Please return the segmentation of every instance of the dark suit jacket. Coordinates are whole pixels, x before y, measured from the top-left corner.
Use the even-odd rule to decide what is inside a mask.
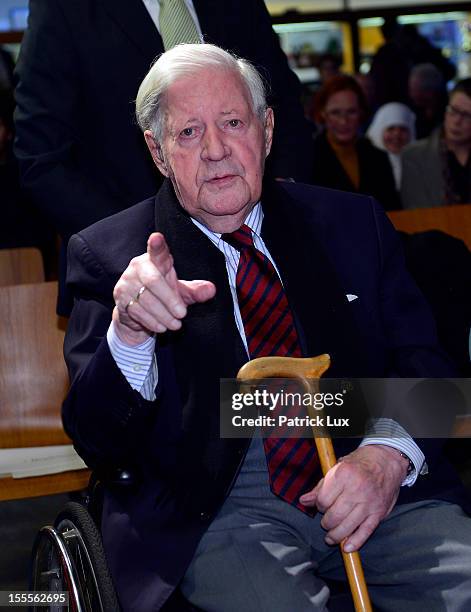
[[[358,139],[356,147],[358,155],[360,180],[359,189],[355,188],[327,139],[326,132],[321,132],[314,140],[314,159],[313,172],[311,176],[311,183],[343,191],[356,192],[372,196],[387,210],[392,210],[400,208],[400,203],[394,180],[392,169],[387,154],[376,147],[366,138],[362,137]]]
[[[161,38],[141,0],[31,0],[29,23],[23,41],[17,68],[16,154],[20,163],[23,183],[31,192],[37,204],[50,215],[62,235],[67,237],[96,221],[125,208],[155,193],[160,180],[147,149],[142,135],[134,120],[134,101],[140,84],[155,57],[163,51]],[[298,180],[307,179],[309,171],[309,143],[299,99],[299,82],[290,69],[274,34],[263,0],[193,0],[205,40],[233,51],[255,63],[271,84],[277,124],[273,154],[273,170],[277,176],[292,176]]]
[[[248,440],[222,440],[219,434],[219,378],[233,378],[247,357],[233,318],[233,307],[223,255],[193,223],[177,203],[170,183],[166,181],[156,197],[100,222],[70,239],[68,280],[76,298],[64,349],[73,385],[63,408],[65,426],[86,461],[94,467],[132,466],[139,475],[139,484],[131,491],[108,491],[104,507],[103,530],[105,550],[125,610],[159,610],[187,568],[199,539],[227,495],[246,452]],[[262,235],[280,271],[305,356],[328,352],[332,358],[331,376],[450,376],[454,372],[436,344],[434,325],[423,299],[404,269],[399,242],[389,221],[372,199],[298,184],[279,183],[266,186],[262,197],[264,212]],[[158,336],[156,351],[159,373],[156,401],[146,401],[128,385],[112,358],[105,338],[113,306],[112,289],[131,258],[144,252],[148,235],[157,229],[166,236],[180,279],[209,279],[218,287],[214,300],[190,307],[181,331]],[[434,440],[423,444],[431,476],[421,477],[413,488],[405,487],[400,496],[401,502],[422,498],[456,499],[457,478],[438,462]],[[359,441],[347,441],[338,452],[349,452]],[[349,303],[345,294],[353,293],[360,298]]]

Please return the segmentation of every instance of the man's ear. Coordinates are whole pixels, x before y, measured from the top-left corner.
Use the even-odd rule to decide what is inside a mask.
[[[265,112],[264,132],[265,136],[265,156],[269,156],[268,155],[271,149],[273,137],[274,123],[274,114],[272,108],[268,107]]]
[[[156,165],[159,170],[165,177],[169,177],[169,172],[164,158],[162,149],[160,143],[156,141],[151,131],[149,130],[145,130],[144,135],[145,140],[149,150]]]

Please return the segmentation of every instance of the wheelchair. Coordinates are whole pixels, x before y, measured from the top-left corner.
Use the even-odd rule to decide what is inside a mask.
[[[55,594],[66,591],[69,596],[68,604],[54,603],[47,608],[50,612],[120,612],[121,608],[108,566],[99,529],[102,507],[104,482],[108,487],[123,488],[134,486],[135,480],[133,473],[125,470],[116,470],[112,474],[100,475],[92,474],[86,493],[79,501],[69,501],[58,515],[53,524],[42,527],[37,534],[32,551],[30,574],[30,590]],[[204,612],[188,603],[177,589],[164,608],[166,612]],[[34,612],[43,612],[46,608],[33,605],[30,609]]]
[[[89,486],[94,491],[86,495],[82,501],[69,501],[57,517],[52,526],[45,526],[40,529],[33,544],[30,584],[31,590],[52,593],[69,592],[69,604],[51,604],[48,609],[51,612],[120,612],[121,608],[108,567],[102,543],[101,535],[97,526],[101,513],[101,491],[97,492],[101,486],[95,483]],[[329,581],[331,595],[328,608],[334,612],[353,612],[353,605],[351,597],[343,584]],[[165,612],[205,612],[194,607],[177,591],[165,607]],[[46,608],[33,606],[33,612],[43,612]]]
[[[69,501],[58,515],[53,524],[42,527],[37,534],[32,550],[30,582],[30,588],[34,591],[46,591],[51,593],[68,592],[69,596],[68,605],[54,604],[49,607],[50,612],[117,612],[121,609],[108,566],[99,529],[101,518],[103,499],[103,482],[109,482],[112,486],[123,487],[132,486],[134,479],[132,474],[124,470],[117,470],[112,474],[102,475],[92,472],[86,491],[78,496],[77,501]],[[41,607],[36,612],[41,612],[45,608]]]
[[[107,565],[100,534],[92,517],[85,506],[75,501],[69,501],[58,515],[53,526],[43,526],[37,535],[33,548],[32,561],[31,589],[35,591],[47,591],[53,594],[66,591],[69,593],[69,605],[51,604],[49,609],[53,612],[60,612],[68,610],[75,612],[117,612],[121,609]],[[37,608],[39,612],[45,608]]]

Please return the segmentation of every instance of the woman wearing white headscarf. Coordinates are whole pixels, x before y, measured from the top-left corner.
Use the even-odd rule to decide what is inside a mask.
[[[376,113],[367,132],[367,136],[375,146],[387,152],[392,166],[397,189],[400,190],[402,165],[401,164],[401,153],[404,147],[415,139],[415,114],[404,104],[395,102],[391,102],[380,107]]]

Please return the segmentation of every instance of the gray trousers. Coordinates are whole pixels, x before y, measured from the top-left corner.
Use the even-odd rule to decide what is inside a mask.
[[[325,544],[319,514],[312,518],[273,495],[269,488],[267,467],[261,438],[254,438],[239,476],[230,495],[201,541],[181,585],[184,596],[195,605],[208,612],[321,612],[328,609],[329,590],[323,579],[345,580],[345,574],[339,549]],[[425,501],[396,507],[361,549],[361,556],[370,594],[375,608],[386,611],[467,612],[471,611],[471,519],[456,505],[440,501]]]

